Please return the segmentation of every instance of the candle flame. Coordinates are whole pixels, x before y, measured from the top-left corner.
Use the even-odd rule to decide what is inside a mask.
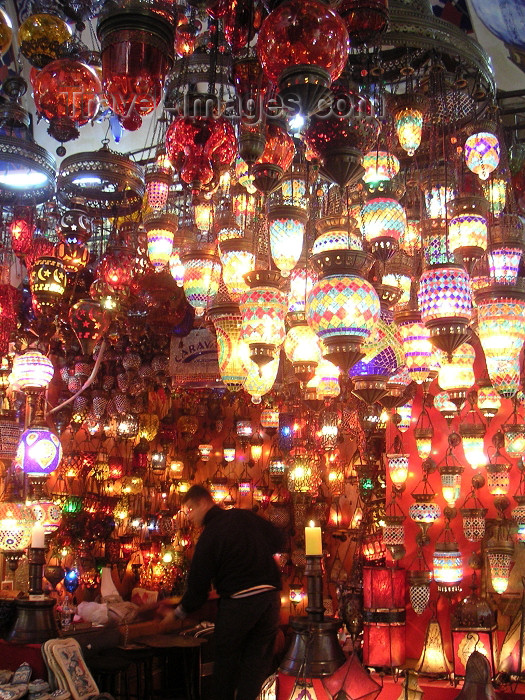
[[[311,520],[309,522],[309,527],[313,528],[314,526],[314,522],[315,521]]]

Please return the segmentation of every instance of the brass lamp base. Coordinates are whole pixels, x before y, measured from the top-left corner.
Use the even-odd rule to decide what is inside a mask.
[[[290,646],[279,668],[281,672],[285,674],[310,678],[318,678],[331,675],[347,660],[338,641],[337,632],[342,623],[338,618],[324,617],[323,621],[313,621],[304,616],[290,617],[290,625],[295,633]]]
[[[58,630],[54,613],[55,600],[51,598],[46,598],[42,600],[16,599],[17,616],[13,627],[8,636],[7,640],[12,643],[19,644],[42,643],[50,639],[58,636]]]

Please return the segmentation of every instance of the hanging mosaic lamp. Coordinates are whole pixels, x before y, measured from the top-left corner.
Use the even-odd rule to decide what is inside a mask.
[[[244,390],[251,396],[252,403],[256,404],[260,404],[263,396],[267,394],[272,388],[275,382],[279,368],[279,356],[277,352],[277,356],[273,358],[262,366],[247,358],[247,375],[243,385]]]
[[[430,331],[430,339],[434,346],[447,353],[449,357],[466,339],[469,332],[468,325],[471,318],[471,301],[470,280],[466,271],[460,265],[443,265],[429,268],[422,273],[418,294],[418,302],[423,322]]]
[[[400,486],[404,485],[408,477],[409,461],[409,454],[387,454],[388,472],[392,483],[396,486]]]
[[[195,310],[196,316],[202,316],[218,292],[221,268],[219,259],[214,252],[203,250],[192,250],[182,256],[181,261],[184,266],[184,279],[183,286],[185,295],[188,302]]]
[[[409,156],[413,156],[416,151],[420,147],[423,127],[423,118],[428,106],[428,100],[424,95],[407,92],[401,95],[397,95],[392,98],[390,107],[394,122],[394,127],[401,147],[406,151]]]
[[[486,465],[489,460],[485,451],[484,439],[486,432],[485,426],[481,423],[469,423],[464,421],[460,423],[458,430],[462,440],[462,444],[466,460],[473,469],[477,469]]]
[[[477,406],[482,415],[489,421],[496,416],[501,406],[501,397],[495,388],[489,383],[482,384],[480,381],[478,384],[477,397]]]
[[[292,364],[295,376],[302,382],[307,382],[312,378],[319,363],[322,359],[322,354],[319,337],[315,333],[311,327],[307,324],[304,313],[295,313],[293,319],[288,318],[287,320],[290,326],[287,332],[283,347],[287,358]]]
[[[450,400],[455,403],[458,409],[462,406],[466,399],[467,392],[475,383],[474,367],[475,355],[474,348],[468,343],[463,343],[452,352],[450,362],[447,362],[447,356],[442,352],[441,366],[438,372],[438,383],[441,389],[447,392]]]
[[[461,582],[463,578],[463,561],[461,552],[456,541],[448,540],[436,542],[433,558],[433,577],[438,586],[438,590],[443,593],[454,593],[461,590]]]
[[[59,438],[46,426],[37,425],[26,429],[20,438],[17,454],[17,460],[26,474],[31,477],[45,477],[57,469],[62,459],[62,447]]]
[[[406,432],[410,427],[411,424],[413,401],[408,402],[396,407],[395,418],[397,415],[397,429],[402,433]]]
[[[400,163],[398,158],[394,155],[386,151],[376,150],[372,150],[364,155],[362,165],[364,169],[363,182],[373,184],[383,181],[390,181],[396,176],[400,169]]]
[[[486,548],[487,555],[490,571],[490,577],[492,586],[495,592],[502,595],[507,590],[509,582],[509,577],[513,562],[514,548],[514,544],[510,539],[496,538],[491,538],[488,542]]]
[[[521,544],[525,543],[525,495],[515,495],[514,497],[518,505],[512,510],[511,515],[517,529],[516,534],[516,540]]]
[[[447,421],[450,426],[452,420],[458,415],[458,408],[450,399],[448,392],[442,391],[435,395],[433,401],[434,408],[436,408]]]
[[[430,171],[427,179],[422,183],[426,214],[428,219],[439,220],[447,219],[447,203],[451,201],[457,197],[457,189],[451,169],[439,164]]]
[[[428,570],[419,569],[421,570],[409,570],[407,573],[407,581],[409,584],[409,597],[412,608],[417,615],[421,615],[427,608],[430,600],[430,584],[432,580],[432,572]]]
[[[491,177],[490,179],[482,182],[483,192],[485,197],[489,204],[491,214],[495,217],[499,217],[503,212],[505,208],[507,199],[507,184],[505,178],[501,177]]]
[[[464,468],[456,464],[444,464],[439,467],[439,471],[441,479],[442,494],[445,501],[450,508],[454,508],[456,503],[460,496],[461,490],[461,478]]]
[[[433,347],[430,341],[430,331],[423,323],[421,319],[421,315],[420,311],[407,309],[394,313],[394,319],[399,329],[405,359],[405,363],[411,378],[418,383],[426,381],[430,373],[432,364]]]
[[[448,228],[448,243],[450,251],[455,254],[457,259],[466,267],[467,271],[471,270],[474,262],[479,259],[486,249],[488,232],[487,219],[488,211],[487,202],[483,197],[473,196],[461,196],[448,203],[447,208],[450,216]]]
[[[247,376],[247,368],[240,341],[242,317],[238,307],[234,304],[222,304],[218,303],[212,305],[208,310],[208,314],[214,326],[217,339],[219,369],[222,381],[230,392],[236,392],[240,390]]]
[[[30,507],[21,503],[3,502],[0,505],[0,550],[7,558],[11,552],[19,552],[20,553],[30,545],[34,520]]]
[[[253,251],[254,246],[252,241],[242,238],[230,238],[219,243],[219,255],[222,267],[222,278],[225,285],[232,300],[238,304],[242,297],[250,288],[245,279],[245,275],[253,271],[255,264],[255,254]]]
[[[145,176],[147,204],[150,209],[155,212],[161,212],[167,204],[170,184],[173,180],[171,173],[157,167],[155,169],[147,172]]]
[[[433,492],[424,491],[420,493],[411,493],[415,501],[409,507],[409,515],[411,519],[419,525],[425,538],[429,527],[441,516],[441,510],[438,504],[434,503],[435,495]]]
[[[146,229],[147,239],[147,253],[150,261],[156,272],[160,272],[168,266],[173,250],[173,245],[174,237],[178,227],[178,222],[176,217],[170,214],[154,215],[144,217],[144,224]]]
[[[468,508],[462,507],[460,511],[462,517],[463,531],[466,539],[471,542],[479,542],[483,540],[486,529],[486,519],[487,509],[480,507]]]
[[[511,464],[501,463],[487,463],[487,487],[490,494],[494,496],[498,496],[507,495],[510,487],[510,476]]]
[[[285,331],[284,318],[287,306],[286,295],[279,287],[281,277],[279,271],[257,270],[248,274],[247,279],[250,289],[241,297],[240,308],[242,316],[242,322],[241,339],[250,347],[250,359],[261,367],[272,360],[275,352],[283,344],[285,337]]]
[[[519,458],[525,456],[525,424],[517,422],[517,416],[516,421],[512,423],[503,424],[502,428],[504,435],[504,440],[505,450],[510,458]]]
[[[307,320],[324,344],[323,356],[345,372],[363,357],[362,344],[371,334],[380,317],[380,304],[378,295],[374,288],[363,276],[372,264],[372,257],[360,250],[326,250],[313,255],[313,262],[319,273],[319,280],[309,293],[307,301]]]
[[[304,116],[317,112],[326,102],[330,83],[338,78],[344,67],[348,53],[348,35],[344,22],[338,14],[319,0],[287,0],[275,8],[263,21],[258,35],[257,50],[259,60],[268,79],[279,86],[279,96],[286,103],[292,99],[294,104],[299,101],[300,111]]]
[[[469,128],[470,134],[466,140],[464,146],[464,155],[466,166],[482,180],[487,180],[491,173],[496,169],[499,164],[500,158],[500,146],[498,137],[493,133],[494,129],[494,125],[489,122],[474,125]]]
[[[503,397],[510,398],[515,395],[519,388],[520,377],[519,364],[519,356],[525,340],[525,325],[523,321],[525,310],[525,293],[520,286],[513,285],[490,284],[475,291],[478,317],[478,333],[487,363],[487,367],[492,384]]]
[[[306,300],[312,288],[318,279],[317,273],[313,270],[307,269],[306,264],[304,267],[300,264],[293,269],[290,275],[290,289],[288,295],[288,312],[304,312],[306,307]]]
[[[292,207],[280,208],[275,207],[270,209],[268,216],[271,254],[274,262],[284,277],[288,277],[296,265],[302,253],[304,233],[307,216],[303,210],[297,208],[295,212],[291,211]]]
[[[387,197],[377,197],[369,200],[362,208],[361,213],[363,230],[365,238],[370,244],[372,253],[380,260],[384,262],[388,261],[397,250],[400,238],[404,234],[406,226],[406,215],[403,206],[395,199]]]
[[[54,374],[54,366],[50,359],[38,351],[31,350],[21,355],[17,355],[14,359],[11,374],[9,378],[10,386],[14,389],[23,391],[33,389],[40,389],[45,390],[48,386],[52,379]]]
[[[67,286],[67,276],[63,262],[56,257],[51,255],[38,258],[31,267],[30,276],[30,288],[37,310],[41,312],[50,311],[58,305],[62,299]]]

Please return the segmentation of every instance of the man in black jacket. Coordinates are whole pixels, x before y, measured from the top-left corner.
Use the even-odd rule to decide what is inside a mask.
[[[182,500],[190,522],[203,529],[196,545],[188,577],[187,590],[175,612],[176,616],[182,618],[199,608],[206,600],[212,582],[220,597],[214,635],[215,654],[213,675],[215,700],[255,700],[265,679],[271,671],[274,644],[279,622],[281,575],[273,556],[284,549],[282,533],[268,521],[248,510],[240,509],[224,510],[215,504],[210,493],[203,486],[193,485]]]

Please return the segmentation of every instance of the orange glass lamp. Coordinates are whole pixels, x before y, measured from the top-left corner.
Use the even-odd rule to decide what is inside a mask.
[[[487,465],[487,485],[489,493],[494,496],[508,495],[510,487],[510,479],[511,463],[491,463]]]
[[[409,156],[413,156],[415,152],[419,147],[421,143],[423,124],[423,118],[428,106],[428,100],[424,95],[406,92],[408,93],[397,95],[392,98],[392,110],[394,125],[400,146],[406,151]]]
[[[392,482],[395,486],[400,486],[404,485],[408,477],[409,461],[409,454],[387,454],[388,470],[389,475]]]

